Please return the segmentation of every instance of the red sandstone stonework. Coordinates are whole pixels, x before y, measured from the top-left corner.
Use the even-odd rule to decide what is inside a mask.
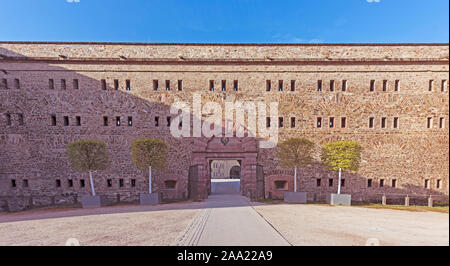
[[[216,159],[241,159],[241,192],[254,200],[263,197],[281,198],[285,188],[276,187],[275,181],[287,181],[286,189],[292,191],[293,170],[280,168],[274,149],[260,149],[257,140],[232,138],[224,145],[219,138],[172,138],[166,119],[171,104],[176,100],[191,102],[193,92],[202,92],[202,102],[213,101],[223,105],[228,101],[248,101],[279,102],[279,116],[283,117],[284,127],[279,129],[279,140],[303,136],[319,144],[340,139],[352,139],[360,142],[364,148],[361,169],[356,173],[344,173],[345,185],[341,192],[352,194],[355,201],[379,200],[383,194],[401,198],[406,195],[421,197],[429,195],[448,202],[449,150],[449,48],[447,44],[405,44],[391,45],[369,44],[302,45],[152,44],[60,43],[40,43],[0,42],[0,211],[11,211],[40,206],[78,203],[81,196],[89,193],[88,175],[71,171],[64,154],[66,145],[77,139],[92,138],[106,141],[111,154],[111,168],[94,174],[97,193],[106,195],[111,203],[137,201],[139,193],[147,191],[147,177],[132,164],[130,142],[138,137],[156,137],[166,140],[171,148],[167,169],[154,172],[153,189],[166,201],[187,199],[190,195],[189,172],[195,172],[197,198],[206,198],[209,190],[209,161]],[[298,171],[298,191],[308,191],[308,200],[323,201],[326,193],[335,192],[337,187],[337,174],[325,170],[318,163]],[[316,128],[317,117],[322,118],[322,128]],[[318,80],[322,80],[322,92],[317,92]],[[226,92],[221,91],[222,80],[226,80]],[[369,117],[374,117],[373,129],[369,127]],[[154,80],[158,80],[159,90],[154,91]],[[334,128],[329,127],[330,117],[334,117]],[[394,117],[398,117],[398,128],[393,127]],[[340,127],[343,116],[346,120],[346,128]],[[216,91],[208,90],[212,79]],[[238,81],[238,91],[233,91],[234,81]],[[370,91],[371,80],[375,80],[374,91]],[[279,80],[283,80],[283,90],[279,91]],[[155,126],[155,116],[159,116],[159,127]],[[120,117],[121,125],[116,127],[116,117]],[[108,126],[104,126],[104,116],[108,116]],[[291,128],[291,117],[295,118],[295,127]],[[171,91],[165,90],[167,80],[170,84]],[[334,81],[334,90],[330,91],[330,81]],[[52,125],[52,116],[56,116],[56,126]],[[273,90],[266,91],[268,80]],[[128,117],[132,117],[132,125],[128,127]],[[130,91],[126,87],[126,80],[130,81]],[[108,178],[113,182],[111,188],[107,184]],[[85,180],[85,187],[81,187],[81,180]],[[386,127],[381,127],[384,116]],[[55,89],[50,89],[50,79]],[[346,90],[341,89],[346,80]],[[77,126],[77,116],[82,124]],[[182,90],[177,89],[181,80]],[[62,186],[55,186],[58,179]],[[119,87],[115,91],[115,79]],[[294,91],[290,90],[294,79]],[[431,128],[427,128],[429,116]],[[66,116],[69,124],[64,126]],[[274,124],[279,118],[272,118]]]

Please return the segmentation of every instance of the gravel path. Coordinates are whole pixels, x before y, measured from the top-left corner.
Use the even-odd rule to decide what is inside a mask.
[[[438,245],[449,246],[449,215],[444,213],[426,212],[412,212],[406,211],[337,206],[326,206],[307,204],[275,204],[273,205],[262,205],[253,207],[266,219],[290,242],[294,245],[365,245],[369,238],[376,238],[380,245]]]
[[[81,245],[172,245],[176,239],[191,222],[200,210],[195,208],[188,208],[184,203],[182,207],[174,210],[151,210],[151,206],[142,206],[142,211],[136,212],[124,212],[123,206],[115,208],[111,207],[86,210],[81,209],[64,211],[60,210],[54,211],[50,210],[18,214],[0,214],[0,220],[23,219],[25,221],[14,221],[0,222],[0,245],[53,245],[57,246],[64,245],[69,238],[76,238]],[[64,216],[60,218],[48,218],[48,216],[58,216]],[[94,212],[110,212],[101,214],[91,214]],[[38,220],[39,215],[47,218]],[[135,206],[131,209],[139,209],[140,206]],[[161,206],[153,206],[154,209],[161,208]],[[75,213],[83,216],[74,216]]]

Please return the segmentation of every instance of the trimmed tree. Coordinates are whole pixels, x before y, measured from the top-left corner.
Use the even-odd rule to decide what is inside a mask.
[[[297,192],[297,167],[302,168],[313,163],[314,142],[311,141],[305,138],[292,138],[278,144],[278,152],[277,156],[281,162],[281,166],[285,168],[294,168],[294,192]]]
[[[152,193],[152,184],[151,174],[152,168],[157,169],[163,169],[166,165],[168,154],[168,144],[161,139],[147,138],[138,138],[133,141],[131,145],[132,151],[133,162],[138,168],[144,172],[148,170],[149,182],[149,193]]]
[[[355,141],[343,140],[338,141],[326,143],[322,146],[321,161],[324,166],[329,170],[335,171],[339,171],[338,186],[338,194],[340,194],[341,184],[341,171],[357,171],[360,165],[362,148],[358,142]]]
[[[87,139],[81,140],[70,143],[67,147],[66,154],[69,161],[72,169],[79,172],[89,172],[90,183],[92,195],[95,196],[95,190],[92,175],[92,171],[103,170],[107,169],[109,165],[109,156],[107,148],[105,142],[96,140]]]

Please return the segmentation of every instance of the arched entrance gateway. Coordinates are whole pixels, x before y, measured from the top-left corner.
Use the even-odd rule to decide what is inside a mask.
[[[209,138],[196,138],[194,141],[192,156],[192,165],[189,170],[189,199],[198,200],[206,199],[211,192],[211,162],[218,161],[237,160],[240,164],[240,193],[245,196],[253,200],[264,198],[264,178],[262,168],[263,167],[257,164],[258,149],[258,142],[255,138],[245,137],[241,138],[235,137],[213,137]]]

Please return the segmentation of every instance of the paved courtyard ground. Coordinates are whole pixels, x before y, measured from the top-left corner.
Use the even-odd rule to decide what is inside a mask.
[[[380,245],[449,245],[449,214],[433,212],[415,212],[399,210],[377,209],[354,207],[319,205],[309,204],[270,204],[253,207],[282,234],[292,245],[365,245],[369,238],[377,238]]]
[[[125,206],[85,210],[48,210],[36,212],[25,212],[21,214],[0,214],[0,245],[4,246],[15,245],[47,245],[58,246],[65,245],[68,238],[76,238],[81,245],[143,245],[147,246],[160,245],[171,245],[182,232],[191,222],[200,209],[197,209],[158,210],[154,208],[135,206],[130,206],[131,210],[141,207],[139,212],[124,212]],[[60,218],[46,218],[40,219],[39,216],[46,217],[63,216]],[[164,206],[169,209],[175,206]],[[92,214],[97,212],[101,214]]]
[[[69,238],[77,238],[81,245],[219,245],[274,245],[278,246],[291,245],[365,245],[368,239],[377,239],[380,245],[449,245],[449,213],[415,212],[399,210],[305,204],[267,204],[251,202],[236,191],[236,183],[225,188],[216,188],[220,193],[211,195],[206,201],[163,204],[155,206],[145,206],[133,205],[106,207],[91,209],[69,209],[35,210],[9,214],[0,214],[0,245],[64,245]]]

